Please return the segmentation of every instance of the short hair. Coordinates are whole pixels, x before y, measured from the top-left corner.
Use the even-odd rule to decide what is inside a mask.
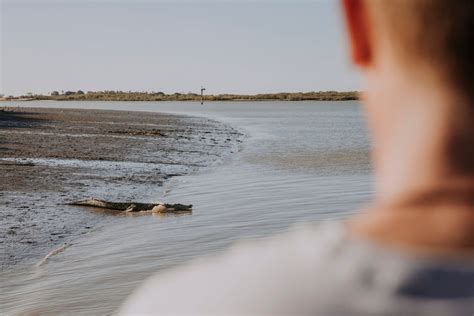
[[[428,62],[442,71],[453,84],[460,88],[462,92],[470,98],[474,98],[474,0],[370,0],[377,12],[378,18],[382,18],[391,38],[395,41],[395,46],[410,57],[416,57]]]

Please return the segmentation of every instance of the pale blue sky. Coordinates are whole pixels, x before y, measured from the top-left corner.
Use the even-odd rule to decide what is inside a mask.
[[[198,91],[201,85],[208,87],[208,93],[250,93],[286,91],[352,90],[359,89],[357,76],[349,64],[345,48],[344,35],[337,1],[306,1],[302,0],[272,1],[223,1],[82,0],[1,0],[1,72],[0,93],[17,95],[28,92],[47,93],[53,90],[126,90],[177,92]]]

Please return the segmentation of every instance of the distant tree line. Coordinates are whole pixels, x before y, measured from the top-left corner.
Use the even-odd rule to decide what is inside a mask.
[[[200,95],[192,92],[167,94],[163,92],[148,92],[116,91],[109,90],[101,91],[86,91],[79,90],[77,91],[54,91],[47,95],[38,95],[30,94],[19,97],[35,100],[52,100],[65,101],[69,100],[78,101],[200,101]],[[205,95],[204,101],[334,101],[357,100],[359,97],[359,92],[355,91],[346,92],[330,91],[320,91],[318,92],[293,92],[271,93],[251,95],[231,94]]]

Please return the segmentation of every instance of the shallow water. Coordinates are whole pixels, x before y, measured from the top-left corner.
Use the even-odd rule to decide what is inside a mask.
[[[112,313],[140,282],[152,273],[178,265],[198,257],[219,252],[238,240],[262,237],[285,230],[294,223],[347,217],[371,197],[370,166],[368,160],[368,142],[362,115],[356,102],[257,102],[208,103],[202,106],[198,103],[54,102],[27,102],[24,106],[64,107],[152,111],[205,116],[228,123],[248,134],[241,151],[224,164],[194,175],[174,178],[163,189],[164,194],[155,199],[194,205],[193,216],[155,216],[115,217],[105,226],[79,238],[61,253],[51,257],[39,267],[35,259],[0,274],[0,311],[9,314],[36,312],[51,314],[97,314]]]

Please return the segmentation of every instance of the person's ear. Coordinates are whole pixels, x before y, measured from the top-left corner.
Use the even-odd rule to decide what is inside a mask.
[[[366,4],[364,0],[341,0],[341,5],[343,10],[346,27],[351,58],[354,64],[362,67],[367,66],[372,62],[372,54],[370,36],[370,24]]]

